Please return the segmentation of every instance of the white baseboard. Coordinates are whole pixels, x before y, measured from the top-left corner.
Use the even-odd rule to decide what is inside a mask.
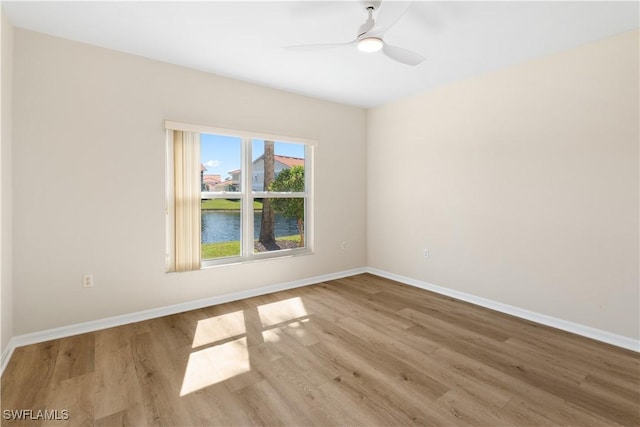
[[[1,376],[5,369],[5,368],[9,361],[16,347],[15,345],[14,338],[11,338],[3,352],[2,351],[0,362],[0,376]]]
[[[247,298],[310,285],[364,273],[368,273],[400,282],[405,284],[451,297],[517,317],[600,341],[640,353],[640,341],[630,338],[520,308],[425,282],[370,267],[365,267],[328,274],[224,295],[106,318],[12,337],[1,356],[0,377],[4,371],[14,351],[18,347],[47,341],[151,319]]]
[[[377,269],[368,267],[367,272],[372,274],[426,290],[451,297],[500,312],[579,335],[637,352],[640,352],[640,340],[638,340],[568,321],[506,304],[447,288]]]
[[[95,331],[174,314],[252,297],[305,286],[355,275],[367,272],[365,267],[317,276],[285,283],[271,285],[259,288],[182,303],[148,310],[75,324],[16,336],[11,339],[2,354],[0,369],[1,376],[15,348],[23,346]]]

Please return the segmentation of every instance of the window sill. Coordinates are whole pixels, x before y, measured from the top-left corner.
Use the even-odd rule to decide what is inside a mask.
[[[232,266],[264,261],[310,255],[314,253],[312,249],[308,248],[302,248],[300,249],[290,249],[282,251],[266,252],[258,254],[252,254],[249,256],[244,256],[232,257],[209,260],[202,261],[200,270],[219,267]]]

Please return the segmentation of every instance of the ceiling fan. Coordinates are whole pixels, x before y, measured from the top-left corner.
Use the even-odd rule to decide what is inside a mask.
[[[315,50],[329,49],[355,45],[361,52],[376,52],[381,50],[383,54],[392,59],[401,63],[414,66],[419,64],[425,60],[423,56],[413,51],[386,43],[383,38],[384,34],[388,30],[399,21],[409,7],[410,3],[403,3],[387,1],[383,7],[380,7],[382,0],[376,1],[367,1],[363,2],[368,18],[359,28],[355,39],[346,43],[314,44],[287,46],[284,49],[291,50],[302,50],[306,51]],[[374,20],[374,13],[377,13]]]

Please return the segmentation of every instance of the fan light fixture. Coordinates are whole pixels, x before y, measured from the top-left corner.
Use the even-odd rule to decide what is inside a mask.
[[[383,42],[381,38],[375,37],[366,37],[359,40],[357,44],[358,51],[367,52],[374,52],[379,51],[383,46]]]
[[[410,1],[404,2],[405,4],[400,7],[383,7],[378,14],[377,18],[384,23],[383,25],[377,24],[373,16],[374,11],[379,7],[381,3],[392,2],[392,0],[360,0],[360,3],[365,3],[365,10],[368,16],[366,21],[359,27],[353,40],[347,42],[337,43],[284,46],[289,50],[310,51],[357,46],[358,50],[365,53],[380,52],[390,59],[400,63],[412,66],[417,66],[425,60],[423,56],[410,50],[400,47],[388,44],[384,42],[384,33],[397,23],[406,12],[411,3]]]

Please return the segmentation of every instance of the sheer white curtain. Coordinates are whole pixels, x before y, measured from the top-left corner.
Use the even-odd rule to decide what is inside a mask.
[[[185,271],[201,269],[201,246],[200,242],[201,220],[201,186],[200,173],[201,169],[199,133],[173,130],[174,198],[174,214],[175,228],[173,265],[169,267],[171,271]]]

